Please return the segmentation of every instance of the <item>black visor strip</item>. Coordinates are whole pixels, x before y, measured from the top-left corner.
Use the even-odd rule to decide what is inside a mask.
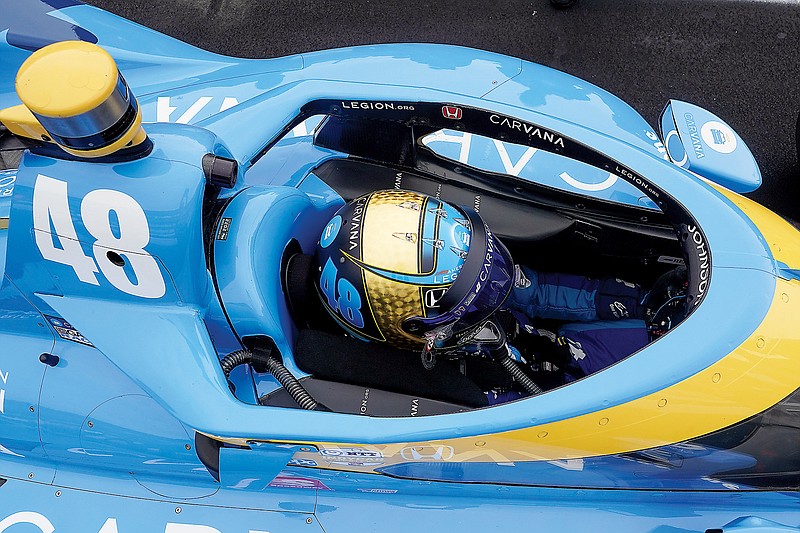
[[[89,151],[103,148],[119,140],[131,127],[134,123],[138,112],[138,106],[135,97],[130,103],[124,114],[120,118],[117,122],[105,130],[89,136],[79,137],[69,137],[57,135],[50,133],[50,135],[55,142],[60,145],[77,150]]]

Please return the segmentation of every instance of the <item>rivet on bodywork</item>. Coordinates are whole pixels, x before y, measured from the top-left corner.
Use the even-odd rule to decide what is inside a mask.
[[[609,420],[608,418],[604,417],[599,420],[599,425],[604,426],[608,424]]]
[[[59,490],[58,489],[55,493],[56,498],[57,497],[60,497],[62,494],[63,493]]]
[[[766,343],[764,338],[763,337],[759,337],[757,340],[756,344],[759,349],[763,349]]]
[[[308,524],[311,524],[313,521],[314,520],[310,517],[309,516],[306,520],[307,525]]]
[[[182,508],[180,507],[176,507],[175,509],[175,513],[178,514],[180,514],[182,512]]]
[[[712,382],[717,383],[721,380],[721,374],[719,373],[715,373],[712,377]]]
[[[667,405],[667,403],[668,403],[666,398],[661,398],[658,403],[658,407],[663,407]]]

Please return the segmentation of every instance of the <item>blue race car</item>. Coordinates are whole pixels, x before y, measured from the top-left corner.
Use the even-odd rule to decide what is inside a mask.
[[[74,0],[21,0],[6,8],[0,34],[0,269],[0,531],[160,531],[172,533],[518,528],[639,531],[798,531],[800,475],[800,345],[795,324],[800,298],[800,237],[792,224],[742,196],[762,183],[759,169],[743,140],[721,119],[687,102],[669,101],[657,133],[633,109],[600,88],[550,68],[487,52],[442,45],[383,45],[324,51],[268,60],[242,60],[208,53]],[[502,307],[512,284],[520,283],[514,263],[533,271],[633,282],[660,298],[642,320],[646,340],[601,369],[568,378],[536,345]],[[567,331],[564,319],[533,317],[532,330]],[[413,251],[411,267],[398,267],[406,245]],[[393,201],[392,214],[367,219]],[[412,226],[392,229],[399,212]],[[372,232],[390,231],[373,245]]]

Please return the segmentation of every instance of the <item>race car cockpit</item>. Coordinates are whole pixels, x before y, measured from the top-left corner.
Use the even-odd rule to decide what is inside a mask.
[[[559,333],[570,320],[547,318],[523,323],[508,310],[499,311],[521,271],[513,262],[539,272],[555,272],[595,279],[623,279],[637,286],[656,289],[638,293],[650,298],[649,316],[627,316],[608,333],[613,340],[634,334],[637,340],[615,347],[603,367],[625,358],[663,334],[686,315],[688,286],[681,241],[662,209],[608,202],[450,161],[418,141],[433,128],[417,131],[399,123],[337,116],[334,110],[314,132],[314,146],[337,153],[296,174],[295,187],[260,193],[257,187],[246,189],[217,209],[213,229],[207,232],[217,285],[228,321],[250,350],[279,354],[289,370],[278,370],[285,382],[254,374],[257,384],[253,399],[263,405],[313,408],[376,416],[417,416],[467,410],[537,394],[587,375],[576,365],[566,368],[571,359],[583,359],[590,348]],[[366,206],[399,195],[395,210],[408,218],[406,225],[392,225],[384,215],[372,215],[369,225],[384,233],[370,236],[371,260],[364,259]],[[274,336],[266,336],[262,317],[271,314],[262,300],[278,300],[285,310],[274,317],[293,338],[285,348],[276,347]],[[235,349],[233,357],[222,360],[228,376],[239,362],[252,362]],[[472,274],[463,275],[469,251],[474,249]],[[473,300],[491,292],[492,303],[476,306]],[[403,259],[396,258],[403,246],[415,251]],[[368,143],[365,127],[380,141]],[[271,282],[255,281],[248,269]],[[247,289],[237,288],[242,279],[251,284]],[[447,313],[436,310],[445,301]],[[471,231],[481,229],[477,242]]]

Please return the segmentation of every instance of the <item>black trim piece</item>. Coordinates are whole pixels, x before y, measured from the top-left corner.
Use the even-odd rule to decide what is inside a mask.
[[[133,99],[124,113],[117,122],[105,130],[92,135],[81,137],[69,137],[57,135],[51,132],[47,132],[57,144],[76,150],[91,151],[103,148],[117,141],[128,131],[134,123],[138,112],[137,100]]]
[[[146,137],[144,141],[137,145],[123,148],[107,156],[95,157],[89,157],[71,154],[65,151],[56,144],[37,141],[25,141],[32,153],[46,157],[71,161],[89,161],[99,163],[116,163],[132,161],[148,156],[152,152],[154,145],[150,138]]]
[[[220,481],[220,475],[219,471],[220,463],[220,449],[223,445],[223,443],[209,437],[204,434],[195,432],[195,451],[199,459],[216,481]]]
[[[5,484],[7,480],[3,478],[0,478],[0,487],[1,487]]]

